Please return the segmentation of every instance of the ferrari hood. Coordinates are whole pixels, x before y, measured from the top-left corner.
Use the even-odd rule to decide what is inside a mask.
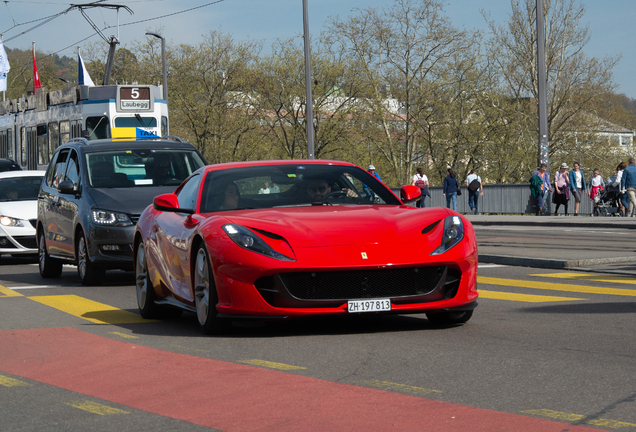
[[[421,241],[423,228],[444,219],[449,214],[444,208],[417,209],[404,206],[317,206],[254,210],[247,212],[225,213],[224,216],[233,223],[253,229],[276,234],[285,238],[292,247],[314,247],[337,246],[356,244],[386,244],[407,243]]]
[[[146,207],[151,204],[155,196],[166,193],[174,192],[175,186],[168,186],[166,187],[142,187],[120,188],[109,188],[91,189],[90,194],[96,207],[102,209],[136,215],[141,214]]]

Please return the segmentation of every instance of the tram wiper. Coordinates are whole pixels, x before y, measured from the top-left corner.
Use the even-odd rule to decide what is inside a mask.
[[[142,127],[150,127],[150,125],[145,125],[143,119],[140,115],[141,114],[136,113],[135,116],[135,117],[138,121]],[[149,121],[150,123],[150,120]]]

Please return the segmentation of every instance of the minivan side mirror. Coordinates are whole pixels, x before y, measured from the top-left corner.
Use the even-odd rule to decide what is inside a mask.
[[[60,182],[57,189],[60,193],[67,194],[77,194],[77,188],[75,184],[74,184],[72,180],[65,180],[61,182]]]

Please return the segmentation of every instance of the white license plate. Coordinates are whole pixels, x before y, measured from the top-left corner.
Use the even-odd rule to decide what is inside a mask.
[[[380,311],[391,311],[391,303],[389,299],[370,299],[368,300],[354,300],[348,301],[348,312],[351,313],[375,312]]]

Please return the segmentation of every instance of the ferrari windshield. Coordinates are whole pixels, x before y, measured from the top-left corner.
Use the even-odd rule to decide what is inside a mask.
[[[95,188],[114,188],[144,186],[177,186],[193,172],[204,165],[203,161],[195,150],[126,150],[91,152],[86,154],[90,185]]]
[[[400,205],[401,203],[387,187],[367,172],[358,167],[335,165],[297,164],[272,165],[236,168],[209,172],[205,180],[202,193],[200,212],[207,212],[251,208],[266,208],[320,205]]]

